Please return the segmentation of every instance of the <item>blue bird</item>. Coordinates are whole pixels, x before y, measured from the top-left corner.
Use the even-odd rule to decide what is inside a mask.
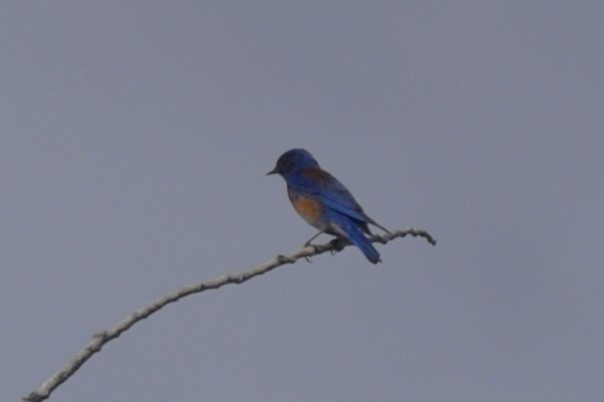
[[[364,234],[372,235],[367,224],[373,225],[390,234],[387,229],[377,223],[366,214],[345,186],[329,173],[321,169],[318,163],[310,153],[303,149],[292,149],[280,156],[274,169],[266,174],[280,174],[287,183],[288,196],[294,208],[303,219],[320,231],[306,242],[305,246],[309,245],[314,239],[322,233],[326,233],[346,239],[359,248],[370,262],[375,264],[381,262],[379,253]]]

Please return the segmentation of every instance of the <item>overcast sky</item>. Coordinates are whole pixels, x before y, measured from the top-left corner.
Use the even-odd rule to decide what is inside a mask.
[[[0,399],[14,402],[35,389],[86,344],[93,333],[116,324],[133,310],[180,286],[242,270],[298,248],[315,232],[291,209],[280,177],[264,177],[281,153],[295,146],[307,149],[352,191],[369,215],[392,230],[413,226],[429,230],[439,241],[436,247],[413,237],[378,246],[384,263],[374,267],[354,247],[282,268],[247,283],[189,297],[157,313],[106,346],[53,394],[50,401],[281,401],[535,402],[601,401],[604,390],[604,260],[602,207],[604,203],[604,3],[600,1],[178,1],[9,1],[0,13],[0,328]]]

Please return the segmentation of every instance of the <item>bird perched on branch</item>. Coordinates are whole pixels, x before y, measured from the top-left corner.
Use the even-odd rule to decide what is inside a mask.
[[[346,239],[359,248],[370,262],[375,264],[381,262],[379,253],[363,233],[373,236],[367,224],[373,225],[390,234],[387,229],[377,223],[366,214],[345,186],[329,173],[321,169],[318,163],[310,153],[303,149],[292,149],[280,156],[274,169],[266,174],[280,174],[287,183],[288,196],[294,208],[303,219],[320,231],[306,242],[307,247],[320,233],[326,233]]]

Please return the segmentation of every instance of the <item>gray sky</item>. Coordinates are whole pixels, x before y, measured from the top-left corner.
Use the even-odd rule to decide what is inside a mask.
[[[36,388],[88,342],[92,333],[114,325],[133,310],[182,285],[241,270],[297,248],[315,232],[290,207],[282,179],[264,176],[284,150],[304,146],[351,190],[371,217],[390,228],[423,227],[438,238],[437,248],[413,237],[379,247],[384,263],[375,268],[354,248],[280,269],[248,283],[190,297],[161,311],[108,345],[50,398],[56,401],[430,401],[600,401],[604,391],[603,263],[604,83],[604,2],[474,1],[443,2],[409,1],[292,1],[117,2],[20,1],[5,4],[0,18],[0,222],[1,269],[0,294],[0,399],[16,400]]]

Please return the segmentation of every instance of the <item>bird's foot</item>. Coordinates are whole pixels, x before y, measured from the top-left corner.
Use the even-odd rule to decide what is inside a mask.
[[[333,249],[330,251],[332,255],[337,251],[341,251],[348,243],[347,239],[342,238],[338,237],[331,240],[330,243]]]

